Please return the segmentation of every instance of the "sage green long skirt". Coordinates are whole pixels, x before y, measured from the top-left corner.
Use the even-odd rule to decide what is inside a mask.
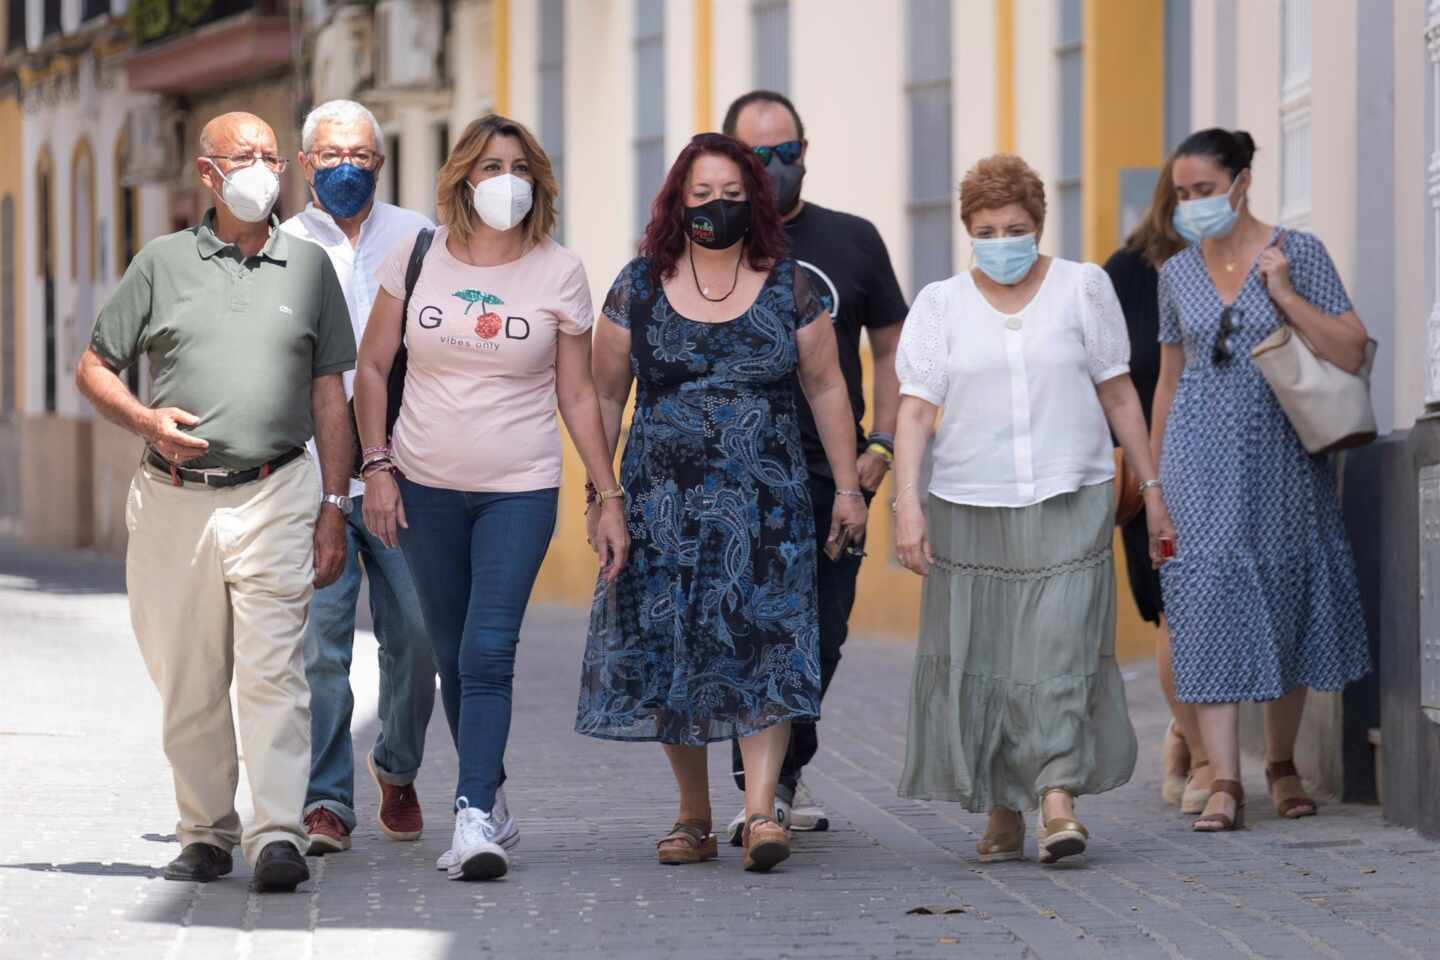
[[[924,585],[921,628],[912,682],[906,761],[898,792],[902,797],[959,802],[976,813],[1000,806],[1023,811],[1034,810],[1043,791],[1061,787],[1078,796],[1108,791],[1130,780],[1138,747],[1128,715],[1123,679],[1114,658],[1115,580],[1112,558],[1114,483],[1103,483],[1019,509],[962,506],[931,496],[927,506],[929,540],[936,563]]]

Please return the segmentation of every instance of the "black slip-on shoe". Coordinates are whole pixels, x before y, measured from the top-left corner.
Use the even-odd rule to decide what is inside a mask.
[[[186,882],[210,882],[230,873],[234,867],[231,853],[210,843],[194,842],[185,846],[180,854],[164,868],[163,875],[166,880]]]
[[[260,892],[293,892],[299,884],[309,879],[310,875],[304,858],[294,844],[286,841],[275,841],[265,846],[259,855],[254,870],[254,883]]]

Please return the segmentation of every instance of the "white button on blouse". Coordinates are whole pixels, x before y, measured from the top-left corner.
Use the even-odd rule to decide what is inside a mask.
[[[896,364],[902,392],[944,408],[934,443],[930,492],[950,502],[989,507],[1023,507],[1114,478],[1113,442],[1094,385],[1129,372],[1129,342],[1124,317],[1107,274],[1099,267],[1055,258],[1033,299],[1016,315],[1001,314],[983,297],[968,272],[926,286],[917,297],[902,331]]]

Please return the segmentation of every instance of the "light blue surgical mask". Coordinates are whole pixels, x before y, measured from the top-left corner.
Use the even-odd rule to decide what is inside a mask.
[[[1004,285],[1014,285],[1026,276],[1038,258],[1037,235],[1028,234],[1021,236],[972,240],[972,246],[977,267],[995,282]]]
[[[1230,233],[1239,217],[1238,211],[1230,204],[1230,190],[1225,193],[1178,203],[1172,218],[1173,225],[1182,238],[1192,244],[1208,239],[1222,238]]]

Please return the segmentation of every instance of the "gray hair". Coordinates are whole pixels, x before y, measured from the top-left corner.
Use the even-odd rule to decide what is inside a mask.
[[[302,149],[307,152],[313,148],[316,131],[321,123],[353,124],[362,121],[368,122],[373,131],[378,149],[383,153],[385,144],[381,127],[372,112],[360,103],[344,99],[335,99],[319,105],[309,112],[303,124],[302,133]]]

